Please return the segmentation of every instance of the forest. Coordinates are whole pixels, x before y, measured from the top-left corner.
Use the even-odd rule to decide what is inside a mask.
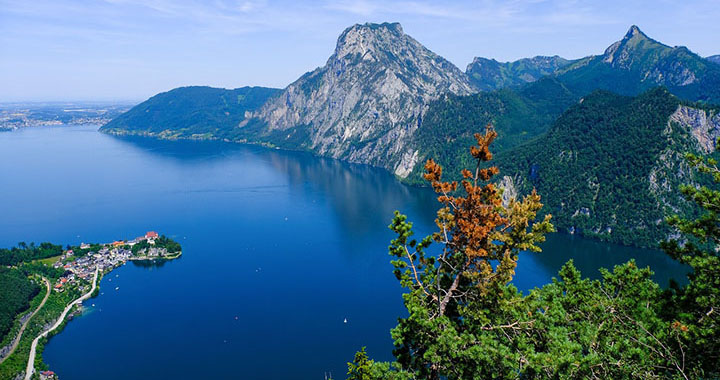
[[[413,227],[405,215],[397,212],[389,227],[396,234],[389,248],[395,275],[405,290],[403,298],[408,313],[391,332],[395,345],[393,362],[373,361],[363,347],[348,364],[347,379],[486,379],[490,378],[539,379],[577,378],[592,379],[683,379],[716,378],[720,376],[720,262],[717,246],[720,242],[720,189],[720,170],[715,159],[689,154],[684,158],[694,171],[710,178],[709,186],[680,185],[676,190],[703,211],[694,219],[671,216],[662,222],[677,232],[674,238],[659,242],[668,256],[692,268],[685,286],[672,282],[668,288],[654,282],[650,268],[639,268],[633,261],[602,271],[602,279],[585,279],[569,260],[551,283],[523,294],[512,283],[519,255],[539,251],[546,234],[555,231],[551,213],[541,214],[543,198],[537,191],[504,204],[500,190],[490,180],[501,172],[489,163],[493,157],[488,148],[497,134],[490,128],[484,134],[475,134],[476,143],[469,152],[475,165],[461,172],[461,182],[443,180],[443,167],[430,159],[425,165],[425,177],[438,196],[437,231],[421,239],[413,237]],[[617,97],[616,102],[625,103],[627,99]],[[651,107],[663,107],[661,101]]]

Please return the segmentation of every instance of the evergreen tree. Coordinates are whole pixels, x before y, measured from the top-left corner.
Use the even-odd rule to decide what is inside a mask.
[[[471,148],[471,155],[477,163],[474,172],[463,170],[461,183],[442,181],[442,168],[431,160],[427,162],[425,178],[430,181],[442,206],[436,216],[437,232],[418,241],[413,239],[412,224],[397,211],[390,227],[397,235],[390,245],[395,274],[407,291],[403,298],[409,314],[392,330],[396,361],[391,364],[371,361],[363,349],[349,365],[349,379],[485,379],[492,378],[539,379],[578,378],[601,379],[687,379],[720,377],[720,320],[720,260],[718,255],[720,239],[720,191],[704,187],[682,186],[682,194],[707,211],[697,220],[670,219],[669,223],[680,232],[679,237],[663,244],[668,254],[693,268],[688,285],[681,287],[676,284],[666,291],[654,282],[650,268],[638,268],[633,260],[610,271],[602,269],[600,281],[584,278],[571,261],[565,264],[554,281],[523,296],[511,283],[520,251],[540,251],[538,245],[553,228],[549,215],[536,221],[541,205],[539,196],[534,192],[520,200],[502,200],[501,191],[488,181],[499,171],[483,164],[492,158],[488,148],[496,133],[489,128],[484,135],[475,135],[478,145]],[[690,163],[720,183],[720,172],[715,161],[689,155]]]

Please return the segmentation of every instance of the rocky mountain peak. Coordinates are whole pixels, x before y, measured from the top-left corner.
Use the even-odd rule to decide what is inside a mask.
[[[603,57],[603,61],[619,67],[626,68],[632,63],[633,56],[640,54],[643,50],[647,50],[656,47],[667,47],[650,38],[639,29],[636,25],[632,25],[628,31],[622,39],[614,43],[605,50]]]
[[[398,44],[402,45],[410,37],[404,34],[402,27],[399,23],[385,23],[379,24],[368,23],[364,24],[356,24],[348,28],[342,32],[337,41],[335,52],[332,58],[339,59],[343,59],[347,58],[365,60],[374,60],[378,59],[377,55],[383,53],[393,46]]]
[[[649,39],[640,29],[638,26],[634,25],[633,24],[625,35],[623,39],[628,40],[628,39],[637,38],[642,38]]]
[[[451,63],[428,49],[404,32],[399,23],[357,24],[346,29],[338,38],[335,51],[329,58],[326,65],[304,75],[292,84],[254,115],[266,128],[259,133],[274,137],[273,143],[285,147],[289,141],[301,141],[300,148],[336,158],[387,167],[400,176],[406,176],[414,166],[417,153],[406,146],[421,122],[428,103],[446,93],[465,95],[476,91],[466,75]]]

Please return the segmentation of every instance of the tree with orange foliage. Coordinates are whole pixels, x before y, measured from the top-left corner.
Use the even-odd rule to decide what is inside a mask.
[[[477,163],[473,173],[465,168],[462,172],[463,181],[442,182],[442,167],[431,159],[426,162],[424,178],[430,182],[442,206],[438,211],[435,222],[439,230],[419,243],[410,239],[412,225],[406,221],[406,217],[397,212],[390,227],[399,237],[391,242],[390,253],[399,259],[392,262],[396,269],[395,273],[405,286],[422,292],[430,302],[436,305],[432,318],[446,315],[449,305],[453,308],[467,303],[468,298],[484,296],[491,288],[507,284],[513,277],[519,253],[523,251],[541,251],[537,244],[543,241],[546,233],[554,231],[549,214],[541,221],[534,220],[542,206],[539,195],[534,191],[520,201],[513,199],[503,206],[502,191],[489,181],[498,173],[497,167],[482,168],[483,164],[493,159],[488,147],[498,134],[489,126],[484,134],[475,134],[478,146],[472,146],[470,151]],[[425,250],[433,241],[442,244],[442,252],[434,258],[426,256]],[[458,194],[459,184],[464,194]]]
[[[503,291],[514,275],[519,253],[523,251],[541,251],[537,244],[544,241],[544,235],[554,230],[549,215],[542,220],[536,220],[537,213],[541,209],[540,196],[533,192],[520,201],[512,199],[505,205],[502,200],[502,190],[490,181],[498,172],[497,167],[483,167],[492,157],[489,147],[497,135],[489,125],[484,134],[475,134],[477,146],[471,146],[470,153],[476,161],[475,171],[463,170],[461,183],[442,181],[442,167],[431,159],[426,162],[424,178],[430,182],[442,206],[437,213],[436,223],[438,231],[418,242],[412,239],[412,224],[407,221],[406,216],[397,212],[390,227],[397,235],[390,245],[390,254],[397,258],[393,261],[395,275],[409,291],[404,297],[410,313],[393,331],[398,361],[404,367],[416,369],[421,378],[437,378],[442,374],[448,373],[432,348],[437,340],[448,331],[460,328],[470,319],[487,319],[485,315],[494,309],[492,303],[502,296]],[[529,322],[519,320],[506,326],[482,323],[483,327],[489,329],[504,328],[517,330]],[[441,251],[434,255],[426,253],[433,242],[441,244]],[[478,305],[482,311],[474,310]]]
[[[542,205],[535,191],[520,199],[503,202],[502,192],[491,180],[499,171],[486,163],[493,158],[488,148],[497,134],[489,126],[484,134],[476,134],[477,145],[469,150],[476,162],[474,171],[463,170],[461,182],[443,181],[441,167],[431,160],[427,161],[425,178],[431,183],[441,205],[436,218],[437,231],[419,241],[412,239],[412,224],[397,211],[390,227],[398,236],[390,244],[395,274],[407,291],[403,296],[408,313],[392,331],[396,361],[390,363],[371,361],[363,349],[348,366],[348,380],[392,379],[396,380],[423,379],[668,379],[718,378],[718,335],[717,300],[720,293],[717,249],[703,250],[706,244],[720,245],[719,230],[720,190],[684,187],[682,191],[709,211],[697,221],[670,220],[680,231],[694,235],[699,245],[691,241],[666,243],[667,252],[694,267],[687,286],[664,290],[654,282],[649,268],[639,268],[632,260],[609,271],[601,268],[602,280],[584,279],[571,261],[563,266],[557,279],[523,296],[512,283],[520,251],[538,251],[546,233],[553,231],[549,216],[536,220]],[[720,172],[712,159],[703,165],[699,158],[690,157],[692,162],[720,182]]]

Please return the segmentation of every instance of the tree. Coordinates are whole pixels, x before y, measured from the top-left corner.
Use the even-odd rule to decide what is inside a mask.
[[[681,288],[674,284],[669,293],[672,307],[666,310],[668,318],[674,319],[673,327],[680,331],[683,344],[689,348],[684,354],[687,358],[687,365],[697,370],[697,375],[705,378],[720,377],[720,255],[720,191],[703,186],[683,185],[680,190],[686,199],[700,207],[705,212],[696,219],[685,219],[675,216],[668,219],[668,223],[680,232],[680,237],[661,243],[662,248],[673,258],[690,266],[693,271],[688,275],[689,284]],[[720,170],[715,159],[688,154],[686,157],[690,164],[702,173],[710,175],[715,184],[720,183]],[[720,148],[720,139],[716,149]]]
[[[427,162],[425,178],[430,181],[442,206],[436,215],[437,232],[418,241],[413,239],[412,224],[397,211],[390,227],[397,235],[389,247],[396,276],[407,290],[403,297],[408,313],[393,330],[395,363],[381,363],[370,360],[364,350],[358,353],[348,371],[349,379],[486,379],[490,378],[533,379],[581,378],[666,379],[720,378],[719,335],[720,263],[718,259],[720,236],[720,191],[686,186],[680,190],[707,212],[697,220],[669,219],[670,224],[687,237],[663,244],[669,255],[692,266],[689,285],[664,290],[653,280],[650,268],[638,268],[632,260],[611,270],[601,269],[602,280],[591,280],[583,277],[570,260],[551,283],[522,295],[511,283],[520,251],[540,251],[538,245],[553,228],[549,216],[536,221],[541,199],[534,191],[520,201],[512,199],[502,202],[501,191],[489,182],[499,171],[485,164],[492,158],[488,148],[496,134],[489,127],[484,135],[474,135],[478,144],[469,151],[476,162],[474,172],[463,170],[461,183],[442,181],[442,168],[431,160]],[[689,156],[691,163],[720,183],[720,172],[714,161]]]
[[[396,276],[409,291],[403,298],[411,316],[402,320],[392,333],[396,344],[395,353],[401,366],[421,378],[435,379],[453,373],[457,368],[438,350],[437,341],[445,339],[456,340],[461,332],[472,326],[480,326],[484,329],[515,329],[529,322],[511,321],[505,325],[495,324],[491,322],[498,312],[498,301],[514,293],[506,288],[514,274],[519,253],[525,250],[539,252],[538,243],[543,241],[546,233],[553,231],[550,214],[540,221],[534,220],[541,207],[540,198],[534,191],[520,201],[513,199],[503,205],[501,191],[489,180],[498,173],[497,167],[482,167],[493,158],[488,147],[498,134],[489,126],[484,134],[474,134],[478,145],[471,147],[470,152],[476,163],[473,173],[466,169],[462,171],[463,181],[442,182],[442,167],[430,159],[425,166],[424,178],[430,182],[442,206],[437,213],[436,223],[438,231],[418,242],[412,238],[412,224],[397,211],[390,227],[398,236],[391,242],[390,254],[397,258],[392,261]],[[442,246],[436,255],[428,254],[428,249],[434,241]],[[458,194],[459,187],[463,194]]]

